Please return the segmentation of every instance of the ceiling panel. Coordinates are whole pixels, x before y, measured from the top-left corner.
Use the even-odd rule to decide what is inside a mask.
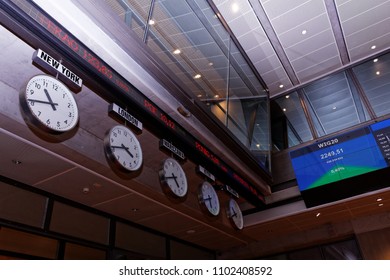
[[[116,198],[130,193],[130,191],[117,183],[110,181],[95,173],[80,167],[75,167],[59,174],[44,179],[33,185],[36,187],[54,194],[91,206],[98,203]]]

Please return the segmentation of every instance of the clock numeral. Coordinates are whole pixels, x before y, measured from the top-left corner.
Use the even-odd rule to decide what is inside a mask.
[[[57,127],[60,127],[60,123],[61,122],[57,121]]]
[[[56,92],[58,89],[58,85],[54,84],[53,83],[53,88]]]
[[[35,88],[40,89],[41,87],[41,85],[36,83],[35,84]]]
[[[44,80],[43,82],[43,86],[46,87],[48,86],[48,82]]]
[[[65,120],[64,123],[67,124],[68,124],[68,120]]]
[[[30,89],[30,94],[33,95],[35,93],[33,89]]]
[[[41,115],[41,111],[38,111],[37,114],[39,117]]]
[[[71,103],[68,103],[68,106],[66,107],[70,108],[71,107]]]
[[[70,111],[68,115],[70,117],[72,117],[72,113]]]
[[[47,119],[46,123],[49,125],[50,123],[50,119]]]
[[[35,104],[35,102],[30,100],[29,99],[30,105],[30,106],[34,106]]]

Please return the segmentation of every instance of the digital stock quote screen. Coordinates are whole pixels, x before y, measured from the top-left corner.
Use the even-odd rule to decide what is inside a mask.
[[[290,152],[291,159],[298,185],[307,206],[313,206],[337,200],[387,186],[386,183],[389,171],[387,169],[390,165],[390,120],[386,120],[353,131],[320,141],[314,144]]]

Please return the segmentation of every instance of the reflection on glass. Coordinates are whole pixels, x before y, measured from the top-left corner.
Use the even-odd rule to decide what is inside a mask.
[[[290,94],[279,98],[274,101],[278,104],[271,103],[272,113],[272,129],[273,127],[272,138],[273,142],[277,149],[284,149],[313,139],[307,119],[304,112],[297,91]]]
[[[310,112],[317,134],[320,136],[326,135],[358,124],[368,119],[368,117],[363,111],[357,109],[363,107],[360,99],[357,95],[354,87],[349,81],[345,72],[340,72],[326,77],[310,84],[303,89],[304,94],[307,99],[309,114]]]
[[[377,117],[382,116],[390,113],[390,97],[389,93],[390,77],[390,53],[382,56],[371,60],[358,66],[353,68],[353,71],[357,77]]]
[[[120,0],[114,1],[106,0],[107,4],[112,8],[114,12],[116,12],[123,22],[125,22],[127,26],[131,28],[139,38],[143,38],[149,11],[151,2],[151,0]]]

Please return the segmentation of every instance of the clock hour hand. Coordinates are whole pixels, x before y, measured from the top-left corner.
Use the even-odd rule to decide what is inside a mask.
[[[121,144],[121,146],[124,150],[125,149],[126,152],[133,158],[134,158],[133,154],[129,151],[129,147],[127,147],[123,144]]]
[[[58,106],[58,103],[55,103],[41,100],[33,99],[27,99],[28,101],[40,103],[45,104],[49,104],[53,106],[51,107],[55,106]]]
[[[127,147],[123,144],[120,145],[122,146],[111,146],[111,148],[115,148],[124,149],[132,158],[134,157],[132,153],[130,152],[128,147]]]
[[[237,213],[233,210],[235,209],[231,209],[234,214],[230,216],[232,217],[231,218],[235,217],[236,215],[237,217]]]
[[[44,91],[47,98],[49,102],[49,104],[51,104],[53,110],[56,111],[56,109],[55,105],[59,105],[57,103],[53,103],[53,102],[50,95],[49,94],[49,93],[45,87]]]
[[[174,173],[172,173],[172,176],[167,176],[164,178],[169,179],[174,179],[175,182],[178,188],[180,188],[179,184],[177,180],[177,176],[174,175]]]

